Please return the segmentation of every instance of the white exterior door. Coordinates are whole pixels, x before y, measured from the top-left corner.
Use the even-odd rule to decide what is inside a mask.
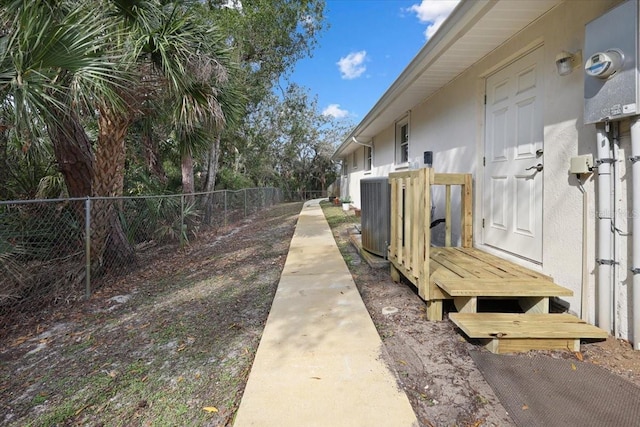
[[[483,223],[483,237],[486,244],[536,262],[542,261],[543,136],[542,107],[542,74],[541,69],[543,50],[539,48],[487,78],[486,85],[484,182]]]

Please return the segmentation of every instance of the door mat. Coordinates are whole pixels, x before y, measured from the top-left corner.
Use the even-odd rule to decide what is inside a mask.
[[[575,360],[554,359],[540,355],[500,355],[482,351],[471,351],[471,356],[480,370],[515,423],[520,427],[541,426],[597,426],[636,427],[640,426],[640,387],[595,365]]]

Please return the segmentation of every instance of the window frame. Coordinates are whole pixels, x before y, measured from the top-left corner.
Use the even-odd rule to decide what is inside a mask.
[[[365,149],[365,161],[364,170],[367,172],[371,172],[373,165],[373,145],[371,142],[371,146],[366,146]]]
[[[409,160],[410,129],[410,125],[409,116],[407,115],[396,122],[395,127],[396,165],[400,167],[408,166]],[[403,128],[407,130],[403,132]],[[402,140],[404,135],[404,141]]]

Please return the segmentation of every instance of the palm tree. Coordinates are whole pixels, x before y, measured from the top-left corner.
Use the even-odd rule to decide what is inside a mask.
[[[58,165],[63,172],[70,196],[122,196],[126,154],[125,139],[131,121],[154,108],[153,103],[160,95],[171,97],[182,106],[173,117],[174,124],[190,129],[206,123],[221,125],[223,114],[215,99],[216,92],[207,83],[224,81],[226,71],[221,62],[211,55],[203,56],[203,45],[209,43],[207,53],[211,52],[212,30],[197,26],[184,2],[168,4],[152,0],[120,0],[74,3],[65,1],[24,0],[9,2],[0,12],[4,34],[0,48],[0,94],[15,107],[14,123],[0,123],[0,127],[14,126],[26,146],[38,135],[39,128],[32,123],[44,123],[53,144]],[[101,259],[109,241],[115,246],[111,255],[112,261],[127,262],[131,257],[111,204],[104,206],[98,204],[93,211],[92,247],[96,259]],[[83,120],[96,118],[99,131],[95,152],[83,126]]]
[[[2,117],[1,127],[12,127],[22,140],[26,150],[32,140],[40,135],[45,125],[52,142],[59,167],[64,175],[70,195],[76,197],[92,195],[93,166],[94,160],[90,141],[80,122],[81,111],[87,109],[89,98],[97,95],[106,99],[115,99],[111,84],[103,84],[109,81],[117,81],[119,77],[112,59],[100,54],[104,48],[104,34],[114,30],[111,24],[96,23],[91,16],[78,9],[69,9],[54,1],[32,0],[18,0],[6,4],[0,11],[3,29],[2,42],[0,46],[0,93],[3,101],[13,106],[12,123],[6,122],[7,116]]]
[[[125,153],[124,143],[128,127],[136,117],[143,116],[168,120],[179,145],[183,182],[183,193],[193,193],[195,189],[193,174],[194,158],[200,156],[216,143],[215,136],[225,123],[224,103],[220,102],[228,77],[231,66],[224,41],[211,23],[201,19],[202,15],[194,12],[205,10],[196,2],[168,2],[163,5],[158,2],[148,1],[127,2],[114,0],[112,4],[116,15],[120,17],[124,29],[129,36],[125,41],[117,40],[129,47],[128,64],[138,77],[137,86],[126,95],[128,111],[110,110],[107,103],[100,108],[100,134],[96,164],[96,185],[101,194],[121,195]],[[101,149],[105,154],[100,157]]]

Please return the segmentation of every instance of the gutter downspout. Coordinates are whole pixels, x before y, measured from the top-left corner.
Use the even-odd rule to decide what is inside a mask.
[[[632,163],[632,216],[632,258],[631,271],[633,275],[632,303],[633,329],[633,348],[640,351],[640,117],[636,116],[631,120],[631,156],[629,159]]]
[[[612,163],[611,152],[611,147],[608,135],[609,124],[596,124],[597,152],[597,191],[598,195],[597,210],[597,232],[598,236],[597,267],[598,313],[598,326],[611,334],[612,290],[612,269],[613,265],[612,246],[613,242],[611,210],[612,200],[611,196],[612,186],[611,181],[612,177],[611,168]]]
[[[618,177],[620,177],[618,159],[619,159],[620,125],[620,121],[615,121],[611,123],[611,145],[612,161],[611,165],[612,179],[612,194],[611,198],[612,202],[611,215],[612,221],[611,225],[612,241],[612,283],[612,327],[615,337],[620,337],[620,318],[618,314],[619,283],[620,273],[619,271],[620,265],[618,261],[620,258],[620,231],[618,228],[619,223],[618,212],[618,195],[620,192]]]
[[[360,145],[371,148],[372,146],[371,142],[367,143],[361,142],[356,139],[354,135],[352,138],[352,142],[353,142]]]
[[[583,197],[582,228],[582,261],[581,284],[581,319],[588,322],[588,289],[589,277],[587,264],[588,252],[588,238],[587,234],[588,226],[588,194],[583,185],[580,176],[578,176],[579,187]]]

